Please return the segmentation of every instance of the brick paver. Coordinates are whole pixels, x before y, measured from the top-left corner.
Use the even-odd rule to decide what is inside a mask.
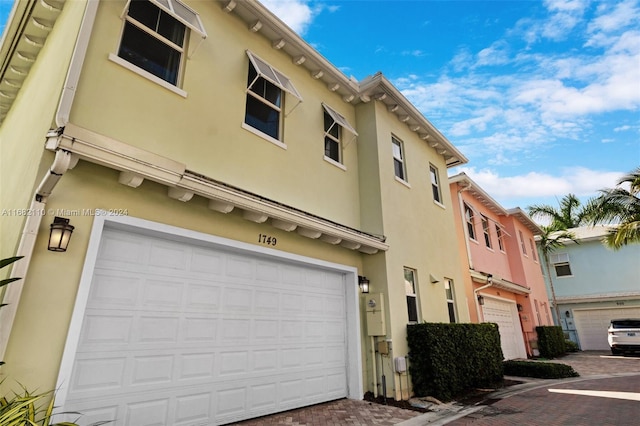
[[[640,392],[640,376],[608,378],[596,380],[584,380],[591,377],[624,373],[640,373],[640,356],[632,357],[611,356],[609,351],[589,351],[570,354],[565,357],[551,361],[570,365],[582,376],[577,381],[565,383],[549,382],[549,386],[542,382],[541,386],[547,386],[514,394],[484,407],[479,411],[447,424],[460,426],[465,425],[483,426],[538,425],[552,426],[605,425],[620,426],[640,424],[640,402],[587,396],[551,393],[547,389],[551,387],[561,389],[602,389],[617,391]],[[392,406],[354,400],[343,399],[238,423],[237,426],[287,425],[297,426],[394,425],[406,420],[417,418],[421,413]]]
[[[392,406],[356,400],[342,399],[325,403],[247,421],[235,424],[239,426],[285,425],[334,426],[340,426],[344,425],[355,426],[363,426],[376,425],[387,426],[394,425],[414,417],[422,413]]]

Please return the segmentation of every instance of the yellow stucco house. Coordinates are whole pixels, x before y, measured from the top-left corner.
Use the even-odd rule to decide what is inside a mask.
[[[257,1],[171,0],[20,0],[13,8],[0,48],[1,258],[23,255],[10,274],[24,279],[7,286],[0,316],[0,352],[5,391],[18,381],[30,389],[57,389],[56,403],[61,410],[83,412],[82,421],[114,420],[114,425],[174,424],[183,425],[222,424],[344,397],[361,399],[366,391],[408,399],[406,324],[413,322],[470,321],[446,169],[468,160],[380,73],[360,81],[347,77]],[[74,226],[67,249],[49,250],[51,224],[56,230]]]

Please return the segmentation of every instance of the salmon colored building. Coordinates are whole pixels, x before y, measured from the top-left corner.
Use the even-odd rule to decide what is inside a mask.
[[[537,343],[536,326],[553,324],[545,285],[535,244],[534,237],[543,231],[521,208],[505,209],[463,172],[449,178],[449,182],[461,256],[468,267],[463,273],[471,322],[495,322],[499,326],[502,348],[505,359],[524,358],[536,354]]]

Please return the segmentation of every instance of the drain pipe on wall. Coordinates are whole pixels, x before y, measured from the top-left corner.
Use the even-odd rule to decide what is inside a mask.
[[[35,213],[26,216],[25,223],[16,254],[24,257],[15,263],[10,274],[10,278],[18,277],[22,279],[7,286],[3,299],[3,303],[7,303],[0,312],[0,359],[4,358],[10,334],[17,311],[18,305],[33,253],[39,228],[44,217],[47,199],[62,176],[67,170],[71,169],[77,164],[78,158],[69,152],[62,150],[57,150],[54,160],[49,170],[37,188],[31,203],[29,211]]]
[[[474,290],[475,302],[478,318],[478,322],[480,322],[480,304],[478,299],[479,295],[478,294],[480,291],[493,286],[493,275],[491,274],[486,274],[486,276],[487,284],[478,288]]]

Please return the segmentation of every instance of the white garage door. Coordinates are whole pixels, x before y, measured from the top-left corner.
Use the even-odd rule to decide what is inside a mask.
[[[106,228],[100,245],[63,409],[81,411],[83,424],[101,420],[115,420],[114,425],[144,426],[157,425],[217,425],[347,396],[347,357],[344,273],[292,263],[282,259],[220,247],[209,247]]]
[[[484,296],[485,303],[482,307],[485,322],[493,322],[498,324],[503,354],[505,359],[527,358],[526,350],[516,305],[517,304],[492,298]]]
[[[602,309],[580,310],[574,310],[574,315],[576,328],[580,344],[582,350],[609,350],[607,338],[607,332],[609,325],[611,319],[624,318],[640,318],[640,308],[614,308]]]

